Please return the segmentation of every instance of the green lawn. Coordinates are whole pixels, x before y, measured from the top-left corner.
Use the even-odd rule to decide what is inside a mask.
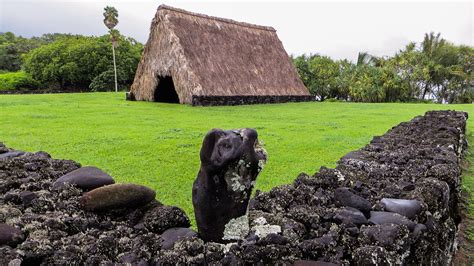
[[[374,135],[380,135],[399,123],[433,109],[451,109],[464,110],[474,114],[474,105],[394,104],[318,103],[301,103],[224,107],[202,107],[144,102],[128,102],[124,100],[124,93],[85,93],[80,94],[26,95],[0,95],[0,138],[7,146],[26,151],[45,150],[55,158],[73,159],[84,165],[94,165],[108,172],[119,182],[133,182],[148,186],[156,190],[158,199],[164,203],[181,207],[192,217],[191,187],[199,168],[199,153],[201,142],[206,132],[212,128],[230,129],[244,127],[256,128],[269,154],[269,161],[257,182],[257,189],[268,190],[274,186],[291,182],[301,172],[314,173],[321,166],[333,167],[339,158],[348,152],[362,147],[370,141]],[[472,188],[474,176],[469,175],[469,182],[464,184]],[[474,130],[474,121],[469,121],[470,135]]]

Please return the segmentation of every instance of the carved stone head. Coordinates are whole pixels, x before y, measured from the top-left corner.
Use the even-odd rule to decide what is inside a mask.
[[[241,129],[224,131],[219,129],[214,129],[209,132],[204,139],[200,154],[201,164],[199,173],[193,187],[193,203],[199,232],[205,241],[222,241],[224,237],[224,231],[230,220],[246,215],[249,199],[258,174],[262,170],[267,158],[267,154],[258,141],[258,135],[255,129]]]

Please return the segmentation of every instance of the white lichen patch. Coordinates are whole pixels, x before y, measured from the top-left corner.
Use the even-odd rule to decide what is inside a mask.
[[[281,228],[279,225],[275,225],[267,224],[266,218],[262,217],[258,217],[252,222],[255,224],[252,228],[252,231],[254,231],[256,236],[260,238],[262,238],[268,235],[269,234],[277,234],[281,233]]]
[[[223,240],[239,240],[244,238],[249,232],[249,223],[247,214],[240,216],[241,217],[231,219],[225,226]]]
[[[225,254],[229,252],[231,247],[236,244],[234,243],[228,243],[226,244],[220,244],[218,245],[222,246],[223,252]]]
[[[335,170],[335,173],[337,177],[339,182],[343,181],[345,180],[345,176],[338,170]]]
[[[13,259],[15,260],[11,260],[8,264],[8,266],[20,266],[22,264],[22,260],[20,259]]]
[[[241,184],[240,181],[243,178],[238,175],[239,174],[233,173],[233,176],[231,178],[231,186],[233,191],[244,191],[246,187],[244,186],[246,185]]]

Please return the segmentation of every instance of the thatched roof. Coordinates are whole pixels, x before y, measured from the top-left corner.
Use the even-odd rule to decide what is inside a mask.
[[[192,96],[224,96],[309,95],[308,91],[300,80],[295,68],[277,36],[274,28],[256,25],[194,13],[172,7],[160,5],[152,22],[150,35],[144,51],[143,57],[138,68],[131,91],[137,100],[154,100],[154,91],[159,81],[156,77],[163,76],[172,76],[176,91],[181,103],[191,103]]]

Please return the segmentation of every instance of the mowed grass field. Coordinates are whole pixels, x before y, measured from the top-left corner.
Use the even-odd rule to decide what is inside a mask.
[[[302,171],[312,175],[322,166],[334,167],[338,159],[350,151],[363,147],[376,135],[381,135],[400,122],[408,120],[429,110],[448,109],[464,110],[474,115],[474,105],[399,104],[319,103],[300,103],[223,107],[193,107],[186,105],[125,101],[124,93],[85,93],[79,94],[21,95],[0,95],[0,141],[13,148],[28,151],[46,151],[55,158],[70,159],[80,162],[84,166],[92,165],[100,168],[112,175],[119,183],[131,182],[146,185],[156,190],[158,200],[166,204],[180,206],[193,218],[191,194],[192,185],[199,168],[199,153],[202,140],[208,130],[215,128],[229,129],[247,127],[258,129],[259,138],[264,142],[269,155],[268,163],[258,178],[256,188],[266,191],[277,185],[289,183]],[[473,189],[474,177],[470,171],[465,178],[466,189]],[[474,142],[474,121],[471,117],[468,127],[468,136]]]

